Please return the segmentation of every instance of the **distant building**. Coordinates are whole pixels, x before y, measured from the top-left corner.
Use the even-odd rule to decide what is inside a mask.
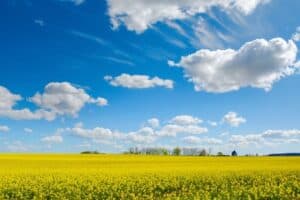
[[[232,150],[231,156],[238,156],[237,152],[234,150],[233,152]]]

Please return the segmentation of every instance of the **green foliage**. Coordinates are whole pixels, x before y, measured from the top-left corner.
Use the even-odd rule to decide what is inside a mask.
[[[173,155],[178,156],[181,154],[181,149],[178,147],[177,147],[173,149]]]
[[[204,149],[202,149],[199,154],[199,156],[207,156],[208,154],[206,150]]]

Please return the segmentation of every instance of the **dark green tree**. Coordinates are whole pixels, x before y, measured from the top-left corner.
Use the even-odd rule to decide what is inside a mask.
[[[202,149],[199,154],[199,156],[207,156],[208,154],[206,150],[204,149]]]
[[[181,154],[181,149],[178,147],[177,147],[173,149],[173,155],[178,156]]]
[[[237,152],[236,151],[235,149],[233,152],[232,150],[231,156],[238,156]]]

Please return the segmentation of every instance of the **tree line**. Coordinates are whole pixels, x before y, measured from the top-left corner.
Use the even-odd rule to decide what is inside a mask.
[[[181,156],[179,155],[188,156],[232,156],[236,156],[238,155],[236,151],[235,150],[229,155],[222,152],[218,152],[217,154],[212,154],[210,149],[208,150],[207,150],[203,148],[184,148],[176,147],[172,149],[163,148],[159,147],[149,147],[145,148],[131,147],[128,151],[124,152],[124,154],[141,155],[166,155]]]

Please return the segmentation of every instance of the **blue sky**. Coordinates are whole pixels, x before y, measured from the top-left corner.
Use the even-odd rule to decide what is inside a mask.
[[[0,152],[78,152],[84,150],[96,150],[106,152],[122,152],[133,146],[144,147],[162,147],[171,148],[177,146],[186,147],[211,148],[214,152],[221,151],[228,153],[234,149],[243,153],[299,152],[300,137],[299,114],[300,109],[298,88],[300,84],[298,47],[300,39],[299,1],[263,0],[183,1],[110,0],[103,1],[93,0],[5,0],[0,2],[0,68]]]

